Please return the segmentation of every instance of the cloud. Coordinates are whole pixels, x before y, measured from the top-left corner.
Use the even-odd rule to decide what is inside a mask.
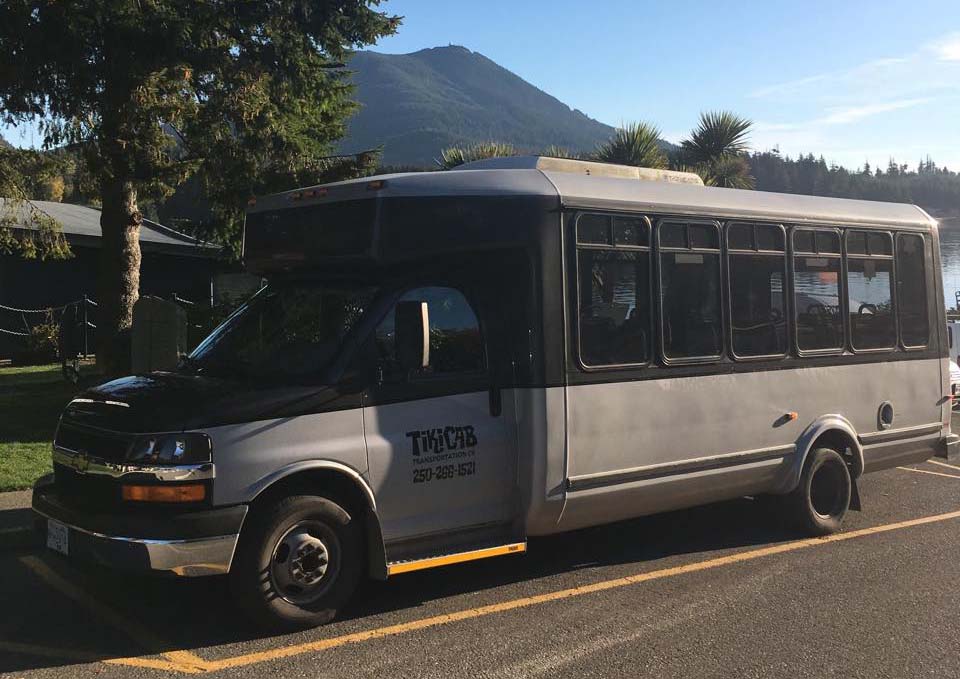
[[[915,98],[875,103],[857,106],[835,107],[826,110],[824,115],[811,120],[783,123],[758,123],[755,127],[756,131],[765,132],[792,131],[814,129],[826,126],[841,125],[857,122],[884,113],[916,107],[933,102],[934,98]]]
[[[896,99],[923,98],[935,93],[960,91],[960,31],[943,35],[902,55],[869,60],[847,68],[815,74],[762,87],[747,94],[750,98],[781,103],[788,101],[839,105],[852,102]]]
[[[883,75],[884,73],[908,62],[909,57],[892,57],[873,60],[850,68],[817,74],[764,87],[749,93],[748,97],[760,99],[777,98],[787,95],[801,94],[810,90],[810,86],[814,85],[821,86],[831,84],[841,84],[853,81],[859,81]]]
[[[925,98],[916,98],[872,104],[834,109],[827,115],[813,122],[820,124],[829,125],[847,124],[880,114],[914,107],[933,102],[933,98],[927,97]]]
[[[941,165],[960,165],[960,145],[947,143],[955,136],[945,122],[960,109],[960,33],[956,30],[906,48],[902,53],[879,58],[866,58],[847,67],[768,84],[747,93],[753,107],[761,112],[753,129],[752,146],[760,149],[778,147],[787,155],[818,151],[843,164],[854,168],[868,159],[872,163],[885,163],[891,157],[906,159],[932,153]]]
[[[946,62],[960,62],[960,32],[955,32],[932,43],[930,46],[939,61]]]

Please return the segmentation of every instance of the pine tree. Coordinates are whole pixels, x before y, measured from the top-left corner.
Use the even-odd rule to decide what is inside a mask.
[[[330,169],[324,157],[345,130],[345,120],[354,108],[344,63],[352,48],[372,43],[395,30],[400,20],[377,11],[379,0],[266,0],[258,2],[189,2],[185,0],[80,0],[72,3],[43,0],[7,0],[0,4],[0,104],[6,124],[40,118],[46,145],[75,144],[82,148],[100,194],[102,235],[98,327],[98,359],[109,373],[125,370],[122,334],[131,326],[133,306],[139,296],[141,197],[162,197],[191,174],[199,176],[225,232],[237,234],[246,198],[251,194],[298,183]]]

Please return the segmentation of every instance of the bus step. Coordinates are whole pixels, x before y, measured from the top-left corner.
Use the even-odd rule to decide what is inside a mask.
[[[523,541],[457,552],[428,556],[421,558],[392,562],[388,565],[388,574],[393,575],[481,559],[510,554],[522,553],[526,551],[526,541]]]

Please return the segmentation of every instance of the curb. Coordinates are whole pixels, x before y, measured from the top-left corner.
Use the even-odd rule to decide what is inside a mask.
[[[27,490],[0,493],[0,553],[32,547],[40,543],[39,536],[34,529],[35,516],[31,509],[32,492]]]

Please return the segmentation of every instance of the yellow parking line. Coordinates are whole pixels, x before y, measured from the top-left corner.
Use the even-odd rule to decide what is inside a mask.
[[[449,613],[351,634],[213,661],[205,662],[205,669],[213,671],[250,665],[299,655],[440,626],[456,622],[603,591],[754,560],[759,558],[867,536],[960,518],[960,511],[946,513],[817,538],[805,539],[743,552],[684,565],[624,577],[572,588]]]
[[[949,468],[956,470],[960,473],[960,466],[955,465],[940,461],[932,459],[928,459],[927,462],[933,464]]]
[[[102,662],[106,664],[154,669],[185,674],[194,674],[203,673],[209,670],[203,660],[198,664],[186,664],[179,662],[166,661],[147,657],[128,657],[124,658],[114,658],[104,659]],[[188,653],[186,654],[192,656],[193,654]]]
[[[769,556],[960,518],[960,510],[946,513],[867,528],[820,538],[803,539],[692,563],[488,605],[325,639],[211,661],[207,661],[187,651],[166,652],[167,661],[141,657],[106,659],[104,663],[150,668],[191,674],[246,666],[393,636],[541,604],[750,561]],[[138,624],[127,620],[111,609],[93,599],[62,578],[35,557],[21,557],[22,561],[43,579],[70,597],[82,602],[96,613],[135,638],[159,647],[164,645],[157,637]],[[0,647],[40,655],[54,655],[76,660],[93,659],[95,655],[30,645],[2,642]],[[952,475],[902,468],[906,470],[959,478]]]
[[[948,474],[944,473],[912,468],[908,467],[896,467],[900,470],[931,475],[935,475],[941,477],[945,477],[949,478],[960,479],[960,474]]]
[[[163,652],[159,650],[170,646],[149,629],[96,599],[73,583],[65,579],[36,556],[24,556],[19,560],[45,582],[70,598],[76,601],[112,626],[122,631],[133,640],[145,648],[152,649],[166,657],[167,661],[157,661],[146,658],[132,658],[110,659],[111,663],[173,669],[190,673],[205,670],[205,660],[188,651],[178,650]],[[158,667],[158,663],[165,667]]]

